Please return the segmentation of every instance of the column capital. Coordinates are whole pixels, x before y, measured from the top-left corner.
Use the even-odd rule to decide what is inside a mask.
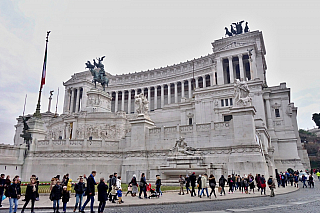
[[[241,53],[237,55],[238,57],[242,59],[243,54]]]
[[[228,56],[228,60],[232,60],[233,58],[233,56]]]

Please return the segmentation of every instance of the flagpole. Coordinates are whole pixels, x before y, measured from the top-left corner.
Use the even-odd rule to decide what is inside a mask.
[[[48,38],[51,31],[47,31],[46,42],[45,53],[43,66],[42,75],[40,86],[38,98],[38,104],[37,102],[36,112],[34,113],[34,117],[39,118],[41,118],[40,108],[41,96],[42,88],[45,82],[46,68],[47,52],[47,50]]]

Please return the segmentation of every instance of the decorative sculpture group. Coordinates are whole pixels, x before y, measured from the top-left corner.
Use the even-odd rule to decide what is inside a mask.
[[[244,30],[242,26],[242,23],[245,21],[239,21],[241,22],[232,23],[230,26],[230,32],[229,30],[226,26],[225,28],[226,32],[225,35],[230,37],[238,34],[242,34],[243,32],[244,31],[244,33],[250,32],[249,31],[248,22],[246,22]]]
[[[148,115],[148,106],[149,102],[146,97],[145,97],[143,93],[142,93],[135,95],[135,99],[134,104],[135,102],[135,107],[137,114],[141,114]]]
[[[171,151],[175,153],[179,152],[180,153],[189,155],[193,155],[197,153],[197,151],[200,153],[198,150],[199,149],[196,149],[187,145],[187,144],[184,140],[186,139],[182,137],[181,137],[176,141],[175,145]]]
[[[236,79],[234,83],[234,105],[235,107],[240,106],[244,106],[251,105],[252,99],[249,95],[250,93],[249,88],[246,82],[245,81],[241,81],[237,79]]]
[[[93,60],[94,64],[90,64],[92,63],[89,61],[87,61],[86,66],[90,71],[93,77],[92,83],[93,82],[95,85],[95,89],[96,87],[96,82],[100,83],[102,85],[103,89],[104,92],[105,90],[105,86],[106,84],[108,88],[109,79],[106,76],[104,68],[104,66],[102,63],[102,62],[105,57],[104,55],[103,57],[99,58],[97,58],[98,62],[97,64],[94,58]],[[95,66],[98,70],[99,68],[98,72],[95,68]]]

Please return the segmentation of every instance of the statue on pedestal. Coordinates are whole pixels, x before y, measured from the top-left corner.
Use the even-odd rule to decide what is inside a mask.
[[[183,154],[192,155],[196,154],[196,150],[197,152],[198,150],[189,146],[187,146],[187,144],[184,140],[186,139],[182,137],[180,137],[176,142],[174,147],[173,147],[172,151],[176,153],[179,152]]]
[[[236,79],[234,83],[234,106],[246,106],[251,105],[252,99],[253,98],[249,97],[249,92],[250,94],[249,88],[246,82],[245,81],[241,81],[238,79]]]
[[[93,66],[90,61],[87,61],[86,66],[90,71],[93,77],[92,83],[93,82],[95,85],[95,89],[96,87],[96,82],[101,83],[102,87],[103,87],[103,91],[105,91],[105,86],[106,84],[108,88],[109,79],[106,76],[104,68],[104,66],[102,63],[102,62],[105,57],[104,55],[103,57],[99,58],[97,58],[98,62],[97,64],[94,58],[93,60],[94,62]],[[98,71],[96,70],[95,67],[98,69],[100,70]]]
[[[28,149],[27,148],[25,155],[26,157],[27,151],[27,150],[31,149],[30,148],[30,141],[32,141],[32,137],[28,130],[29,130],[29,125],[28,127],[27,121],[32,117],[26,117],[24,116],[22,117],[23,121],[23,126],[24,124],[23,130],[23,134],[20,134],[20,138],[21,136],[24,140],[25,145],[26,144]]]
[[[135,99],[134,104],[135,102],[135,108],[137,113],[140,114],[148,115],[148,106],[149,102],[146,97],[145,97],[143,93],[139,93],[141,94],[135,95]]]

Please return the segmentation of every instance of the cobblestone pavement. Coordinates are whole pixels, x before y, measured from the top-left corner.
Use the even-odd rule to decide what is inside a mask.
[[[268,196],[261,196],[257,193],[254,195],[247,195],[239,193],[240,192],[220,197],[218,195],[218,199],[198,198],[188,198],[191,196],[179,196],[175,193],[165,194],[159,199],[152,203],[147,203],[151,200],[139,200],[135,198],[124,197],[127,205],[133,201],[135,202],[136,206],[130,206],[112,205],[108,202],[107,206],[104,212],[110,212],[114,213],[119,212],[131,213],[146,212],[158,213],[169,212],[207,213],[211,212],[215,213],[222,212],[256,212],[258,211],[262,213],[271,212],[275,212],[279,213],[286,212],[319,212],[320,204],[320,182],[316,180],[315,188],[300,188],[299,190],[286,194],[276,195],[276,197],[272,198]],[[178,202],[185,202],[183,203],[178,203],[170,204],[170,202],[164,202],[164,199],[174,199]],[[42,209],[36,209],[35,212],[52,212],[52,210],[47,208]],[[0,209],[0,213],[4,212],[8,213],[8,209]],[[284,189],[277,189],[276,192],[284,192]],[[285,189],[288,193],[291,186]],[[67,212],[73,212],[70,207]],[[23,204],[20,200],[19,208]],[[90,212],[87,206],[86,212]],[[95,208],[95,209],[97,213],[97,208]],[[29,210],[25,212],[31,212]]]

